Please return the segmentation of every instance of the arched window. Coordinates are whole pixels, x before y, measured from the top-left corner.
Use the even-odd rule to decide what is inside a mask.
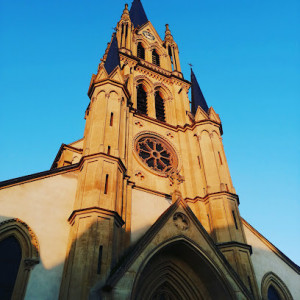
[[[11,299],[17,277],[18,272],[20,265],[22,255],[22,251],[19,243],[15,237],[9,236],[0,242],[0,264],[1,268],[0,269],[0,299]]]
[[[159,120],[165,122],[165,107],[163,98],[161,97],[161,93],[158,91],[156,91],[155,94],[155,100],[156,118]]]
[[[31,269],[39,262],[39,246],[36,237],[28,225],[18,219],[10,219],[0,223],[0,299],[24,299],[26,288]]]
[[[262,279],[261,287],[262,299],[265,300],[292,300],[293,298],[284,282],[275,274],[272,272],[267,272]]]
[[[141,84],[137,86],[137,112],[143,114],[147,115],[147,95],[142,84]]]
[[[141,43],[139,42],[137,46],[137,57],[143,59],[145,59],[145,50]]]
[[[274,285],[270,285],[268,289],[268,300],[281,300],[281,299],[278,293],[274,287],[272,286]]]
[[[152,63],[158,66],[160,66],[160,59],[158,54],[156,50],[154,50],[156,49],[152,50]]]

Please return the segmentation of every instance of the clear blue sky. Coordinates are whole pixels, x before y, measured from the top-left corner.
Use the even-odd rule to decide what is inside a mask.
[[[172,34],[179,47],[181,63],[185,79],[190,77],[188,63],[193,63],[193,68],[209,106],[213,106],[222,119],[224,132],[223,141],[234,185],[240,198],[240,211],[242,216],[296,263],[300,265],[300,199],[300,151],[299,120],[300,82],[299,78],[300,60],[299,52],[300,2],[295,0],[251,0],[203,0],[172,1],[144,0],[143,4],[148,17],[160,35],[164,35],[165,23],[169,23]],[[92,73],[96,73],[98,65],[115,26],[119,19],[126,1],[106,1],[98,0],[80,1],[0,0],[0,124],[1,132],[0,181],[49,169],[62,142],[69,143],[82,137],[84,128],[84,113],[89,101],[87,91]]]

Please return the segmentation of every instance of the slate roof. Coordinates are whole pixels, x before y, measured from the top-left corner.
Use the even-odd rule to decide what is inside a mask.
[[[191,70],[191,86],[192,100],[192,104],[191,109],[192,107],[192,112],[195,116],[198,106],[200,106],[207,114],[208,112],[208,106],[204,97],[201,90],[195,75],[192,69]]]
[[[130,13],[129,11],[131,21],[133,24],[135,28],[144,24],[148,21],[148,19],[145,12],[142,4],[140,0],[134,0],[131,6]]]
[[[120,66],[120,62],[118,46],[116,35],[115,32],[110,46],[104,66],[108,74],[109,74],[114,70],[116,66]]]

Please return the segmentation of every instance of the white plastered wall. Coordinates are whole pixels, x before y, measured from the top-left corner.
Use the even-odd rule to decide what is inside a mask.
[[[131,217],[132,215],[131,224],[131,243],[136,242],[155,222],[159,217],[171,204],[171,200],[164,197],[143,191],[134,189],[132,191],[132,208]]]
[[[251,257],[256,277],[259,290],[261,295],[261,285],[263,276],[268,272],[272,272],[276,274],[285,284],[288,288],[294,299],[300,299],[300,275],[298,274],[286,263],[277,255],[256,235],[244,225],[244,229],[246,237],[247,243],[251,245],[253,252]]]
[[[67,173],[60,175],[56,175],[46,178],[37,180],[27,183],[17,185],[0,190],[0,205],[1,209],[0,216],[0,222],[12,218],[18,218],[25,222],[33,231],[37,237],[40,247],[40,263],[35,266],[31,272],[27,287],[25,299],[58,299],[61,280],[66,254],[70,225],[67,220],[71,213],[74,202],[77,184],[77,175],[73,173]]]

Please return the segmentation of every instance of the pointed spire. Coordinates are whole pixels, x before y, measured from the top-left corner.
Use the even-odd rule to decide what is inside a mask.
[[[135,28],[144,24],[148,21],[148,19],[145,12],[141,2],[140,0],[133,0],[133,2],[129,13],[130,15],[131,20]]]
[[[167,41],[172,42],[173,40],[173,35],[172,37],[171,32],[169,28],[169,24],[166,24],[165,36],[164,40]]]
[[[191,83],[192,101],[192,112],[195,116],[198,106],[200,106],[207,114],[208,112],[208,106],[198,83],[195,75],[191,67]]]
[[[120,62],[118,46],[117,42],[116,33],[114,33],[113,36],[112,41],[110,45],[110,47],[108,51],[106,60],[104,64],[104,66],[108,74],[109,74],[116,68],[114,67],[120,66]]]
[[[130,19],[128,7],[128,4],[125,4],[125,7],[122,14],[121,19],[124,20],[129,21]]]

